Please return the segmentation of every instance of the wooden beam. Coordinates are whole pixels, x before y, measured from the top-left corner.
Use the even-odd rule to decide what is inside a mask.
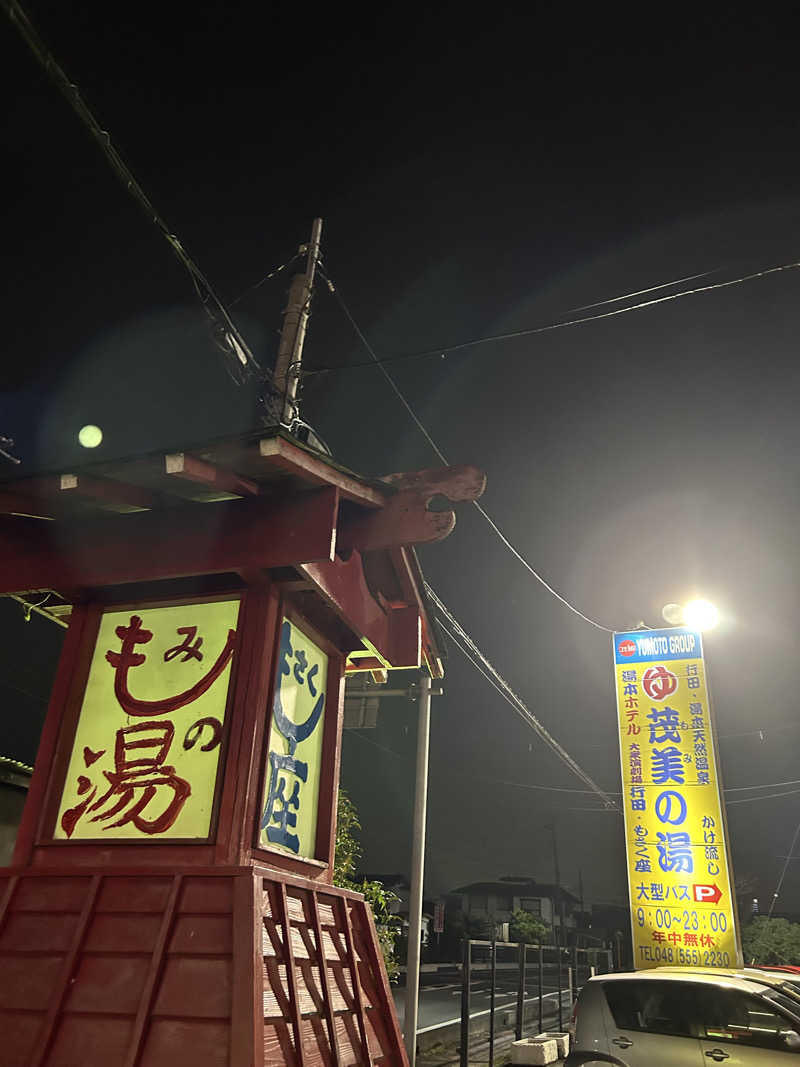
[[[452,501],[462,501],[478,499],[483,493],[486,486],[486,475],[478,468],[468,465],[458,465],[389,475],[380,479],[398,490],[412,490],[428,496],[441,495]]]
[[[59,481],[59,488],[62,493],[71,494],[91,500],[101,506],[119,507],[129,510],[154,510],[164,505],[161,495],[139,486],[103,478],[96,478],[80,474],[61,474]]]
[[[366,638],[391,666],[397,668],[415,667],[420,665],[421,647],[421,619],[418,607],[385,608],[375,600],[366,583],[361,558],[355,550],[348,560],[323,561],[306,564],[300,568],[314,583],[318,591],[352,630],[362,638]]]
[[[338,508],[338,490],[332,487],[317,491],[297,494],[278,503],[260,498],[210,504],[191,504],[184,507],[127,516],[102,517],[52,524],[26,519],[0,519],[0,593],[30,589],[91,588],[241,570],[288,566],[332,559]]]
[[[0,514],[35,518],[39,520],[51,520],[57,518],[62,512],[57,503],[51,500],[44,500],[35,496],[9,491],[0,491]]]
[[[259,453],[264,469],[280,470],[289,475],[294,475],[305,481],[320,485],[337,485],[342,498],[370,507],[377,508],[382,507],[388,494],[363,484],[354,477],[338,470],[324,461],[311,455],[304,450],[280,437],[273,437],[259,440]]]
[[[438,497],[448,502],[473,501],[482,495],[486,484],[486,476],[477,468],[469,466],[455,466],[387,476],[384,480],[398,490],[396,494],[388,498],[381,511],[348,516],[343,522],[339,533],[337,547],[340,552],[347,552],[354,548],[362,552],[438,541],[448,536],[455,526],[456,518],[452,509],[445,507],[429,510],[431,501]]]
[[[456,517],[452,511],[427,511],[425,497],[414,491],[403,491],[388,499],[382,510],[347,517],[343,521],[337,535],[337,548],[340,553],[357,549],[361,552],[371,551],[401,546],[434,542],[446,538],[455,527]]]
[[[222,469],[186,453],[174,453],[165,455],[165,474],[202,484],[212,489],[242,497],[259,495],[259,487],[256,483],[233,472]]]
[[[147,1035],[148,1027],[158,992],[158,988],[164,969],[169,941],[174,925],[180,892],[183,884],[183,875],[175,872],[172,882],[145,978],[144,985],[140,994],[138,1008],[131,1030],[123,1067],[135,1067],[139,1063]]]
[[[88,500],[110,509],[133,510],[151,510],[163,505],[160,495],[136,485],[82,474],[65,473],[57,476],[44,476],[21,480],[13,485],[13,490],[34,498],[44,507],[61,508],[60,512],[54,512],[55,517],[67,511],[63,504],[79,504],[81,500]]]
[[[359,1033],[363,1049],[363,1063],[372,1067],[373,1059],[367,1036],[363,996],[356,957],[356,950],[347,899],[339,899],[339,906],[343,919],[341,929],[344,934],[347,952],[347,962],[350,972],[355,1004],[355,1011]]]

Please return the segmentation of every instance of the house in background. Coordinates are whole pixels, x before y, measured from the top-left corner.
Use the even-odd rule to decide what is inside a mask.
[[[577,897],[562,887],[537,881],[529,877],[503,876],[496,881],[473,883],[453,890],[446,896],[448,909],[451,914],[459,912],[465,917],[473,919],[491,919],[498,923],[509,921],[514,910],[524,910],[555,930],[562,926],[562,916],[567,941],[570,932],[576,929],[580,903]]]

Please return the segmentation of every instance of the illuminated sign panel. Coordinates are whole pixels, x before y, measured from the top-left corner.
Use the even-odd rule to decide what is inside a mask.
[[[622,774],[624,815],[635,968],[642,969],[665,964],[706,967],[740,966],[726,840],[700,632],[679,628],[613,634]]]
[[[101,619],[53,835],[58,840],[121,840],[206,839],[210,833],[236,636],[239,600],[106,612]]]
[[[328,665],[328,656],[300,629],[287,618],[282,622],[268,751],[259,841],[264,847],[275,848],[301,858],[315,858]]]

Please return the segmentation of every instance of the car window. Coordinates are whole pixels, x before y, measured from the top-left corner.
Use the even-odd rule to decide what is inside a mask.
[[[679,982],[637,981],[626,981],[605,982],[604,989],[608,1005],[616,1026],[622,1029],[686,1037],[697,1036],[696,1013],[693,1006],[693,989],[690,985]]]
[[[766,999],[741,992],[707,985],[698,996],[698,1006],[702,1013],[700,1037],[708,1040],[731,1042],[741,1045],[777,1050],[788,1051],[781,1033],[795,1028],[796,1024],[782,1014]]]
[[[784,984],[780,991],[773,989],[764,994],[767,999],[775,1003],[780,1008],[788,1012],[793,1017],[795,1028],[800,1020],[800,991],[793,987],[788,988]]]

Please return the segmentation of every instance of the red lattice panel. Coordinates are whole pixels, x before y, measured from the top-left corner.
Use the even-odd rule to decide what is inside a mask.
[[[4,1035],[0,1060],[4,1067],[190,1067],[346,1067],[371,1064],[404,1065],[406,1061],[370,912],[358,896],[271,872],[222,868],[205,875],[195,871],[124,874],[77,870],[73,873],[0,872],[0,1026]]]

